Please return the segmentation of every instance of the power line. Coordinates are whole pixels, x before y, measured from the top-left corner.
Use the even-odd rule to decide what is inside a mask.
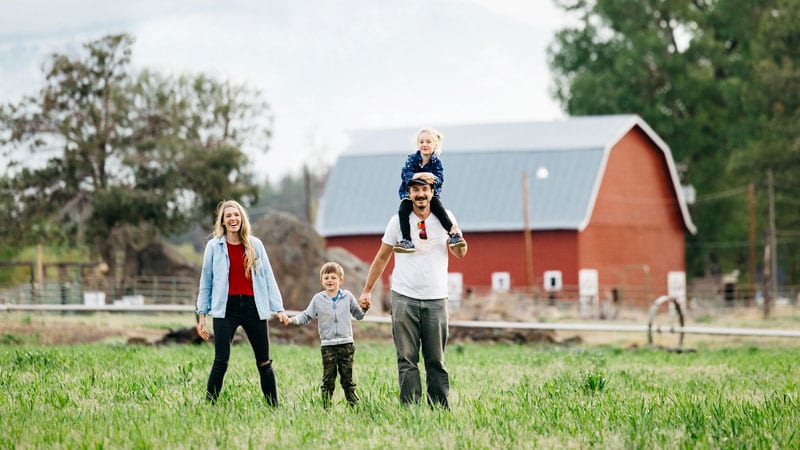
[[[710,194],[703,196],[698,196],[695,201],[695,203],[699,203],[703,202],[716,200],[742,194],[747,192],[749,188],[746,184],[745,186],[738,187],[716,193]]]
[[[688,247],[697,248],[706,248],[704,249],[713,248],[746,248],[750,243],[746,241],[715,241],[717,242],[693,243],[687,244]]]

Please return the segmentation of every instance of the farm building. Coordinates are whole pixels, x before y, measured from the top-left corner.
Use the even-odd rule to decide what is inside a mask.
[[[668,272],[685,272],[684,233],[695,233],[668,145],[638,116],[631,115],[573,117],[560,121],[462,125],[439,128],[444,136],[441,157],[445,168],[442,201],[455,215],[469,245],[469,254],[463,259],[451,258],[449,268],[456,289],[451,296],[494,289],[537,293],[552,298],[577,298],[579,286],[593,288],[596,296],[623,299],[625,304],[647,304],[656,296],[668,293]],[[340,245],[369,264],[380,244],[380,238],[391,215],[396,214],[400,170],[408,154],[415,151],[416,128],[354,131],[349,148],[340,156],[330,174],[318,213],[316,227],[331,248]],[[384,274],[386,282],[391,271],[391,262]]]

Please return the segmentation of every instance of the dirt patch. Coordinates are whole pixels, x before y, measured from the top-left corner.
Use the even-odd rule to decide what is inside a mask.
[[[39,319],[34,324],[29,321],[2,320],[3,331],[0,335],[0,343],[11,344],[68,345],[108,341],[140,345],[197,344],[202,343],[191,323],[185,328],[173,328],[165,331],[151,328],[79,323],[60,318],[56,320]],[[451,327],[449,342],[505,342],[524,343],[537,342],[554,343],[558,341],[554,332],[533,330],[489,329]],[[271,341],[280,344],[319,345],[316,321],[304,326],[283,326],[274,319],[269,322]],[[353,322],[354,337],[357,342],[370,341],[392,342],[391,325],[387,323]],[[240,330],[234,343],[246,342],[244,335]]]
[[[147,345],[198,342],[194,328],[194,316],[185,314],[70,314],[10,314],[0,314],[0,345],[28,344],[51,345],[64,345],[101,342],[125,343]],[[549,330],[535,330],[472,328],[463,328],[450,325],[450,342],[546,343],[551,344],[615,345],[625,347],[647,345],[646,332],[556,332]],[[451,311],[451,323],[460,320],[505,320],[572,323],[585,320],[569,310],[553,308],[535,310],[517,302],[496,300],[471,303]],[[800,314],[793,308],[775,309],[773,318],[765,321],[758,310],[721,311],[690,310],[687,322],[690,326],[783,328],[794,329],[800,321]],[[271,339],[274,343],[319,346],[316,322],[303,326],[283,326],[274,319],[269,322]],[[353,329],[356,342],[373,341],[391,343],[391,324],[357,321],[353,321]],[[784,344],[795,341],[784,338],[754,338],[719,336],[687,335],[684,348],[695,348],[698,344],[721,345],[748,341]],[[616,323],[647,325],[647,317],[644,312],[626,311],[618,316]],[[677,345],[677,336],[672,334],[657,335],[654,344],[668,347]],[[610,323],[610,321],[588,321],[592,323]]]
[[[24,343],[44,345],[71,345],[113,340],[124,342],[134,338],[141,339],[145,341],[156,339],[163,333],[159,330],[145,329],[136,329],[96,326],[61,321],[52,324],[30,323],[16,323],[8,321],[4,321],[3,331],[0,338],[7,343]]]
[[[521,344],[537,342],[540,343],[558,343],[556,333],[550,330],[526,330],[491,328],[473,328],[451,327],[449,340],[453,342],[484,342],[507,343],[516,343]],[[582,340],[578,339],[569,339],[569,343],[578,343]]]

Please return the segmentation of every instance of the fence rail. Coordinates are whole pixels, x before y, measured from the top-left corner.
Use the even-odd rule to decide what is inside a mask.
[[[451,320],[448,324],[452,327],[475,328],[488,328],[518,330],[609,332],[674,333],[738,336],[778,337],[800,338],[800,330],[743,328],[675,326],[651,324],[629,324],[565,323],[486,321]],[[112,305],[92,306],[76,304],[67,305],[51,304],[26,305],[14,304],[0,304],[0,311],[8,312],[15,311],[32,311],[49,312],[58,311],[83,312],[157,312],[194,313],[194,305]],[[391,320],[390,316],[384,315],[369,315],[364,317],[363,322],[390,324]],[[295,315],[301,311],[290,311],[286,314]]]
[[[109,289],[102,285],[103,279],[76,279],[63,282],[49,281],[41,285],[27,283],[10,287],[0,286],[0,304],[33,304],[88,305],[103,304],[116,305],[193,305],[197,297],[197,279],[188,277],[171,277],[150,276],[135,278],[125,285]],[[486,299],[497,298],[522,305],[553,306],[562,309],[574,308],[580,303],[577,285],[565,285],[562,291],[552,294],[537,288],[533,293],[515,289],[502,293],[492,291],[491,286],[469,286],[461,295],[458,303],[464,305],[476,302],[484,303]],[[651,302],[646,296],[649,291],[642,285],[620,286],[617,290],[605,289],[592,305],[596,310],[595,315],[604,318],[613,318],[609,311],[646,310]],[[689,306],[694,311],[741,307],[762,306],[761,299],[745,286],[734,290],[732,297],[724,292],[706,289],[688,292]],[[776,303],[798,304],[798,294],[800,286],[783,286],[779,298],[772,300]]]

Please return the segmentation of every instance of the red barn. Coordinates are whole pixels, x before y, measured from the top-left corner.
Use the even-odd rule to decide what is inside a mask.
[[[526,290],[531,282],[538,292],[548,283],[555,288],[560,280],[562,291],[552,294],[561,298],[577,298],[580,270],[596,270],[596,292],[622,294],[626,304],[648,304],[655,296],[666,294],[668,272],[685,272],[685,232],[695,233],[669,148],[639,116],[631,115],[574,117],[561,121],[450,126],[439,129],[444,135],[442,156],[445,172],[443,203],[454,213],[469,244],[469,255],[463,259],[450,258],[449,272],[460,275],[465,290]],[[327,246],[342,246],[366,262],[371,262],[390,216],[397,211],[400,170],[408,154],[415,151],[416,129],[396,129],[353,132],[351,146],[339,157],[329,177],[318,215],[317,230],[327,239]],[[387,280],[391,267],[384,273]]]

